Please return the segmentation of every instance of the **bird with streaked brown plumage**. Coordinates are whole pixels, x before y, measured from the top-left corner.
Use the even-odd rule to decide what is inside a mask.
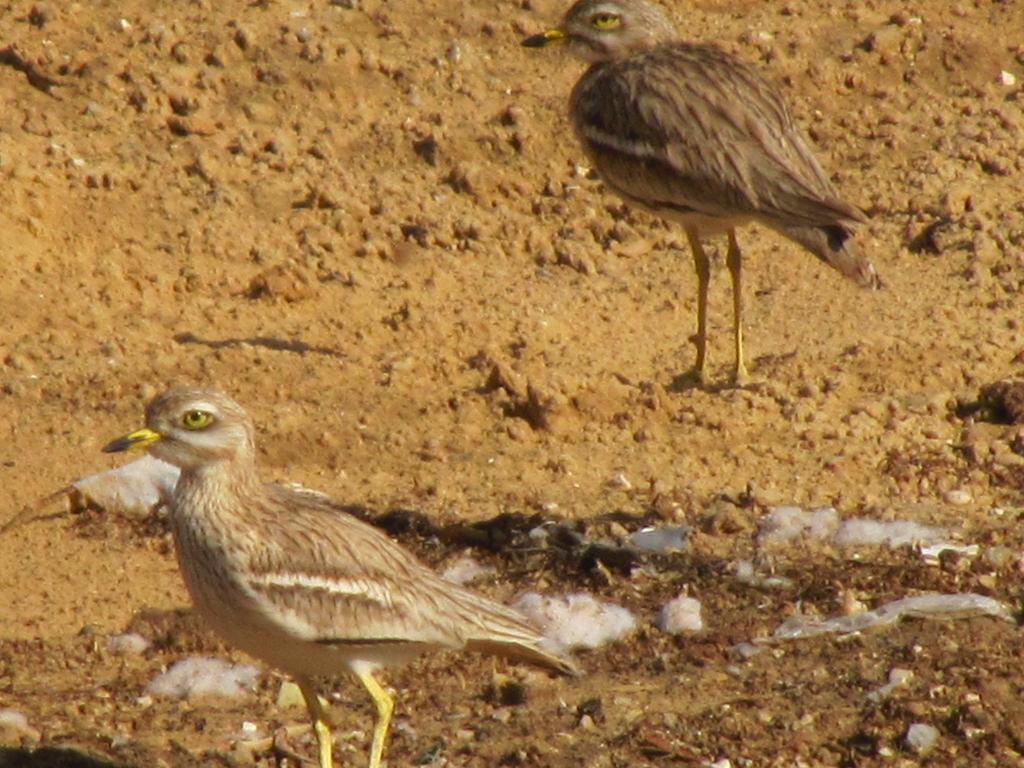
[[[605,185],[629,203],[655,215],[682,224],[692,252],[698,283],[695,377],[700,385],[708,384],[707,317],[710,260],[703,247],[705,238],[724,234],[728,237],[727,265],[732,278],[735,351],[734,381],[741,385],[749,381],[743,346],[742,254],[736,237],[737,226],[756,221],[786,236],[862,287],[881,287],[876,270],[854,245],[854,232],[867,218],[859,208],[840,199],[778,91],[754,68],[716,46],[681,41],[663,10],[645,0],[579,0],[567,11],[561,26],[523,40],[526,48],[562,44],[590,65],[572,90],[568,110],[577,137]]]
[[[313,677],[348,671],[358,678],[372,697],[378,712],[370,753],[370,768],[379,768],[394,701],[373,676],[378,669],[406,662],[427,651],[443,649],[472,650],[530,663],[564,674],[577,674],[576,666],[543,638],[519,613],[441,578],[378,529],[346,513],[321,494],[260,482],[255,467],[255,425],[240,405],[222,393],[211,389],[172,388],[157,396],[146,408],[146,426],[106,445],[106,453],[145,447],[152,455],[182,470],[169,504],[169,517],[180,569],[198,615],[228,643],[292,675],[303,694],[318,742],[320,768],[332,766],[332,741],[328,714],[316,691]]]

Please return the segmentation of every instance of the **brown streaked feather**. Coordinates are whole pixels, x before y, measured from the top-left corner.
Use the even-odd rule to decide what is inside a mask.
[[[261,497],[246,498],[238,521],[260,531],[273,530],[276,536],[252,550],[246,571],[246,582],[269,616],[278,616],[283,628],[294,627],[300,618],[310,629],[315,642],[356,644],[390,638],[398,642],[457,648],[491,648],[505,656],[524,659],[563,672],[573,669],[572,664],[540,648],[540,633],[515,611],[442,579],[376,528],[343,512],[323,497],[275,485],[265,485]]]
[[[575,86],[569,103],[574,126],[597,170],[610,186],[633,200],[646,200],[689,209],[709,217],[761,219],[773,226],[819,226],[860,222],[866,218],[856,207],[840,201],[794,123],[784,102],[755,69],[714,46],[678,42],[662,45],[628,59],[593,65]]]
[[[466,650],[491,655],[496,655],[515,661],[522,661],[551,670],[570,677],[577,677],[581,675],[581,669],[567,658],[560,656],[534,645],[529,645],[519,642],[504,642],[492,639],[470,639],[466,645]]]

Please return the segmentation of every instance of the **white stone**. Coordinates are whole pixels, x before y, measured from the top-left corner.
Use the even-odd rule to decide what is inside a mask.
[[[608,482],[610,487],[628,490],[632,488],[632,484],[628,479],[623,472],[615,472]]]
[[[629,535],[629,542],[636,548],[646,552],[660,553],[677,552],[685,551],[688,547],[689,526],[684,525],[676,526],[650,527],[643,528]]]
[[[255,739],[258,733],[258,727],[256,723],[249,721],[243,721],[240,728],[240,734],[243,739]]]
[[[94,506],[107,512],[135,517],[147,517],[172,493],[181,472],[176,467],[147,455],[139,459],[112,470],[88,476],[72,483],[69,504],[72,510],[90,506]]]
[[[656,620],[656,626],[663,631],[670,634],[678,634],[684,632],[698,632],[704,629],[704,625],[701,613],[702,607],[698,599],[685,595],[681,595],[665,605],[661,610]]]
[[[967,491],[963,489],[951,489],[945,493],[944,497],[946,502],[955,506],[963,506],[969,504],[973,500],[971,494]]]
[[[33,742],[38,742],[41,737],[40,732],[31,726],[26,716],[17,710],[6,708],[0,708],[0,737],[6,734],[19,740],[23,739]],[[7,739],[0,742],[4,743]]]
[[[935,746],[939,738],[939,732],[935,727],[928,724],[920,723],[915,723],[909,726],[905,738],[907,746],[913,751],[919,755],[925,755],[931,751]]]
[[[300,688],[297,684],[289,680],[284,680],[281,684],[276,701],[277,708],[300,707],[305,707],[305,700]]]
[[[889,697],[896,689],[908,685],[914,677],[912,670],[901,668],[893,668],[888,675],[888,682],[882,686],[868,694],[867,698],[873,702],[879,702]]]

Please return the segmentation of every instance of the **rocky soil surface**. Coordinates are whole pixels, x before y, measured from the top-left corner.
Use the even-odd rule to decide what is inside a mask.
[[[144,402],[172,381],[215,385],[233,394],[257,420],[264,476],[317,488],[374,516],[410,509],[424,525],[395,525],[394,534],[440,569],[467,549],[498,572],[477,586],[494,598],[587,591],[633,610],[641,627],[627,640],[578,655],[589,675],[567,682],[475,657],[431,658],[387,677],[400,695],[390,765],[606,767],[727,764],[735,766],[1024,765],[1024,643],[1017,623],[998,619],[913,620],[847,637],[825,636],[742,652],[792,615],[836,616],[927,591],[983,593],[1019,612],[1024,590],[1024,3],[1001,1],[694,0],[669,5],[684,37],[716,41],[777,81],[842,194],[872,217],[860,236],[886,287],[866,293],[766,229],[745,228],[747,333],[754,387],[730,389],[731,303],[725,266],[717,257],[710,300],[714,387],[688,386],[696,287],[682,231],[626,207],[592,175],[565,118],[567,95],[583,66],[554,51],[521,50],[518,40],[557,21],[565,5],[549,0],[67,3],[0,0],[0,525],[29,509],[0,534],[0,711],[0,766],[294,765],[316,753],[307,735],[243,760],[232,742],[305,721],[303,710],[276,706],[280,677],[265,668],[247,699],[182,703],[145,695],[146,683],[177,659],[199,652],[250,663],[193,624],[164,523],[36,503],[76,478],[115,466],[98,448],[140,423]],[[758,543],[759,520],[775,506],[833,506],[841,516],[936,525],[978,551],[924,559],[916,546],[851,548],[807,538],[770,548]],[[686,552],[607,562],[575,547],[536,554],[522,531],[543,518],[614,548],[641,525],[690,525]],[[373,709],[357,686],[338,679],[339,762],[363,764]],[[704,604],[704,631],[671,637],[652,625],[661,604],[686,591]],[[516,535],[440,536],[436,532],[496,519],[517,521]],[[153,643],[141,656],[112,654],[107,639],[132,630]],[[911,672],[904,684],[874,697],[895,669]]]

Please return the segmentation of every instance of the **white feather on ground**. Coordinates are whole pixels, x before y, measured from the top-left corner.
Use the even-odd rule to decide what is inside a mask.
[[[493,576],[496,572],[495,567],[482,565],[467,553],[463,553],[447,567],[441,574],[443,578],[456,584],[463,586],[479,580]]]
[[[138,655],[143,653],[150,645],[149,641],[137,633],[126,633],[112,636],[108,638],[106,645],[107,652],[117,655]]]
[[[564,597],[548,597],[533,593],[526,593],[517,598],[512,607],[521,612],[543,632],[545,637],[560,647],[568,649],[591,649],[626,638],[636,630],[637,622],[632,613],[621,606],[598,601],[592,595],[585,593],[572,594]]]
[[[807,539],[844,547],[867,546],[886,546],[894,548],[912,544],[931,544],[948,538],[950,534],[946,529],[908,521],[884,521],[862,518],[853,518],[841,521],[837,511],[830,507],[807,510],[796,507],[789,506],[776,508],[762,518],[757,538],[760,547],[787,543],[800,539]]]
[[[258,668],[248,665],[235,665],[225,660],[206,657],[189,657],[175,663],[165,672],[153,679],[145,689],[148,693],[169,698],[187,700],[209,696],[228,698],[239,698],[249,695],[255,688],[258,675]]]

